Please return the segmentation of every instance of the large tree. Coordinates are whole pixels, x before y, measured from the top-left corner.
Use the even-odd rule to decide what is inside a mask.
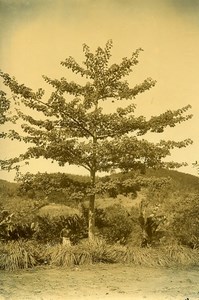
[[[9,100],[6,96],[6,93],[4,91],[0,90],[0,125],[4,124],[5,122],[9,120],[8,113],[10,106],[10,98]],[[4,137],[4,134],[0,133],[0,137]]]
[[[106,43],[104,48],[98,47],[93,54],[87,45],[82,45],[85,58],[81,66],[72,56],[68,58],[60,64],[86,80],[83,85],[63,78],[59,80],[43,76],[44,80],[54,88],[49,98],[45,99],[44,92],[41,88],[36,92],[23,84],[19,84],[16,79],[5,73],[0,73],[5,85],[10,88],[14,99],[19,101],[18,118],[21,123],[22,133],[11,130],[8,136],[30,144],[27,151],[16,158],[7,161],[7,165],[29,159],[42,157],[56,161],[62,166],[66,163],[81,166],[89,172],[91,183],[90,189],[89,220],[89,237],[93,239],[95,220],[95,192],[96,174],[103,171],[108,172],[115,169],[119,169],[124,171],[141,169],[149,167],[174,167],[180,164],[171,162],[167,163],[163,162],[164,158],[169,155],[171,149],[185,147],[192,142],[188,139],[179,142],[161,140],[156,144],[143,139],[142,136],[149,132],[160,133],[164,131],[166,127],[174,127],[175,125],[191,118],[187,111],[190,105],[174,111],[169,110],[162,114],[154,116],[147,120],[144,116],[135,116],[136,107],[134,100],[136,96],[152,88],[156,83],[150,77],[131,88],[125,79],[138,63],[138,57],[142,49],[137,49],[129,58],[125,57],[119,64],[110,64],[112,41]],[[108,114],[104,108],[108,103],[113,104],[116,100],[119,104],[114,111]],[[33,111],[39,112],[39,119],[36,115]],[[27,109],[32,111],[31,116]],[[25,104],[26,110],[22,109]]]

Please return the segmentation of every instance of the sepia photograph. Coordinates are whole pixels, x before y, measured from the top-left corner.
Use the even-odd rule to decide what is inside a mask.
[[[0,0],[0,252],[0,300],[175,300],[199,300],[199,58],[199,0]]]

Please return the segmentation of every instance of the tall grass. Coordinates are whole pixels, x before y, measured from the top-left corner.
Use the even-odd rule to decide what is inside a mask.
[[[36,265],[36,261],[33,255],[25,249],[25,248],[23,244],[24,243],[11,241],[12,242],[5,243],[1,243],[0,246],[0,269],[8,270],[11,271],[19,269],[23,269],[35,266]]]
[[[114,263],[131,264],[137,266],[156,267],[163,266],[161,267],[178,266],[199,266],[199,251],[184,247],[175,245],[176,246],[170,246],[159,248],[142,248],[136,247],[132,248],[128,248],[125,246],[114,244],[116,245],[109,245],[102,240],[97,239],[93,241],[87,241],[83,242],[78,245],[74,246],[65,246],[61,245],[55,246],[49,250],[50,264],[58,266],[63,266],[68,267],[76,265],[89,264],[102,262],[103,263]]]
[[[52,265],[59,266],[70,267],[76,265],[87,264],[92,262],[90,252],[82,249],[77,249],[79,248],[75,246],[61,245],[56,245],[49,249],[48,253],[50,258],[50,262]]]
[[[127,250],[125,256],[125,261],[134,265],[137,265],[149,267],[156,267],[160,266],[164,267],[179,266],[199,266],[199,251],[195,249],[196,250],[176,245],[175,246],[171,246],[155,248],[135,248]]]
[[[170,264],[183,265],[181,266],[188,265],[199,266],[199,249],[190,249],[190,248],[179,245],[171,245],[173,246],[168,246],[163,249],[163,251],[168,258],[170,263]]]
[[[48,264],[53,266],[69,268],[78,265],[84,265],[100,263],[116,263],[127,264],[135,266],[155,267],[188,266],[199,266],[199,249],[192,249],[177,245],[155,248],[145,248],[133,247],[129,248],[118,244],[111,245],[100,239],[96,239],[92,241],[84,241],[75,246],[65,245],[45,246],[32,241],[27,241],[0,243],[0,269],[9,270],[15,270],[33,267],[37,265]]]

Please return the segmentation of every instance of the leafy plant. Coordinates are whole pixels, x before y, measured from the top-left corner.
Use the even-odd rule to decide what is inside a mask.
[[[100,236],[110,243],[115,243],[117,242],[122,244],[126,244],[131,233],[133,229],[132,227],[133,225],[130,215],[125,208],[118,204],[113,205],[103,209],[99,208],[96,208],[95,213],[96,230],[96,234]],[[88,210],[85,212],[88,213]]]
[[[183,196],[182,196],[177,199],[176,204],[176,206],[179,208],[174,211],[174,215],[172,224],[173,234],[178,241],[183,245],[188,246],[192,248],[199,248],[199,195],[197,194],[190,194],[190,193]]]
[[[51,245],[47,243],[45,244],[40,241],[37,241],[33,239],[31,240],[23,240],[19,241],[21,245],[25,248],[25,250],[33,256],[35,261],[35,265],[45,265],[49,264],[49,259],[48,250],[51,246]]]
[[[105,211],[105,215],[106,223],[104,227],[102,227],[100,231],[104,238],[110,243],[114,243],[118,242],[122,244],[126,244],[131,233],[132,233],[133,229],[133,224],[130,215],[126,210],[125,208],[120,205],[116,204],[114,205],[106,208]]]
[[[39,209],[43,206],[44,202],[42,201],[40,202],[22,198],[18,197],[16,197],[7,200],[2,207],[2,211],[0,213],[0,239],[6,241],[10,240],[27,239],[31,239],[37,229],[36,215]]]
[[[41,241],[44,243],[56,244],[61,242],[61,231],[65,228],[67,228],[69,232],[69,237],[72,243],[74,244],[78,242],[81,238],[87,237],[87,225],[86,221],[83,216],[75,215],[71,215],[73,216],[68,216],[64,217],[64,216],[55,217],[43,216],[44,217],[38,216],[37,220],[38,224],[38,229],[35,234],[34,237],[36,240]]]
[[[111,245],[106,243],[104,240],[97,238],[91,241],[87,240],[82,240],[78,245],[67,245],[57,244],[53,246],[41,244],[35,241],[11,241],[7,243],[0,243],[0,269],[11,271],[21,269],[31,268],[38,265],[47,265],[70,268],[79,265],[83,265],[97,263],[124,263],[142,266],[153,267],[192,266],[199,266],[199,253],[198,249],[192,249],[177,245],[178,244],[162,247],[152,248],[128,247],[116,244]]]

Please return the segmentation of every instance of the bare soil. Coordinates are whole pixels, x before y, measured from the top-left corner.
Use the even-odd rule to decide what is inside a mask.
[[[0,271],[0,300],[10,299],[25,300],[59,300],[66,299],[91,300],[100,299],[104,300],[117,299],[131,299],[162,300],[166,299],[193,300],[199,299],[199,268],[190,269],[164,268],[152,268],[117,265],[98,264],[96,265],[77,267],[72,269],[50,268],[39,268],[10,272],[4,271]]]

